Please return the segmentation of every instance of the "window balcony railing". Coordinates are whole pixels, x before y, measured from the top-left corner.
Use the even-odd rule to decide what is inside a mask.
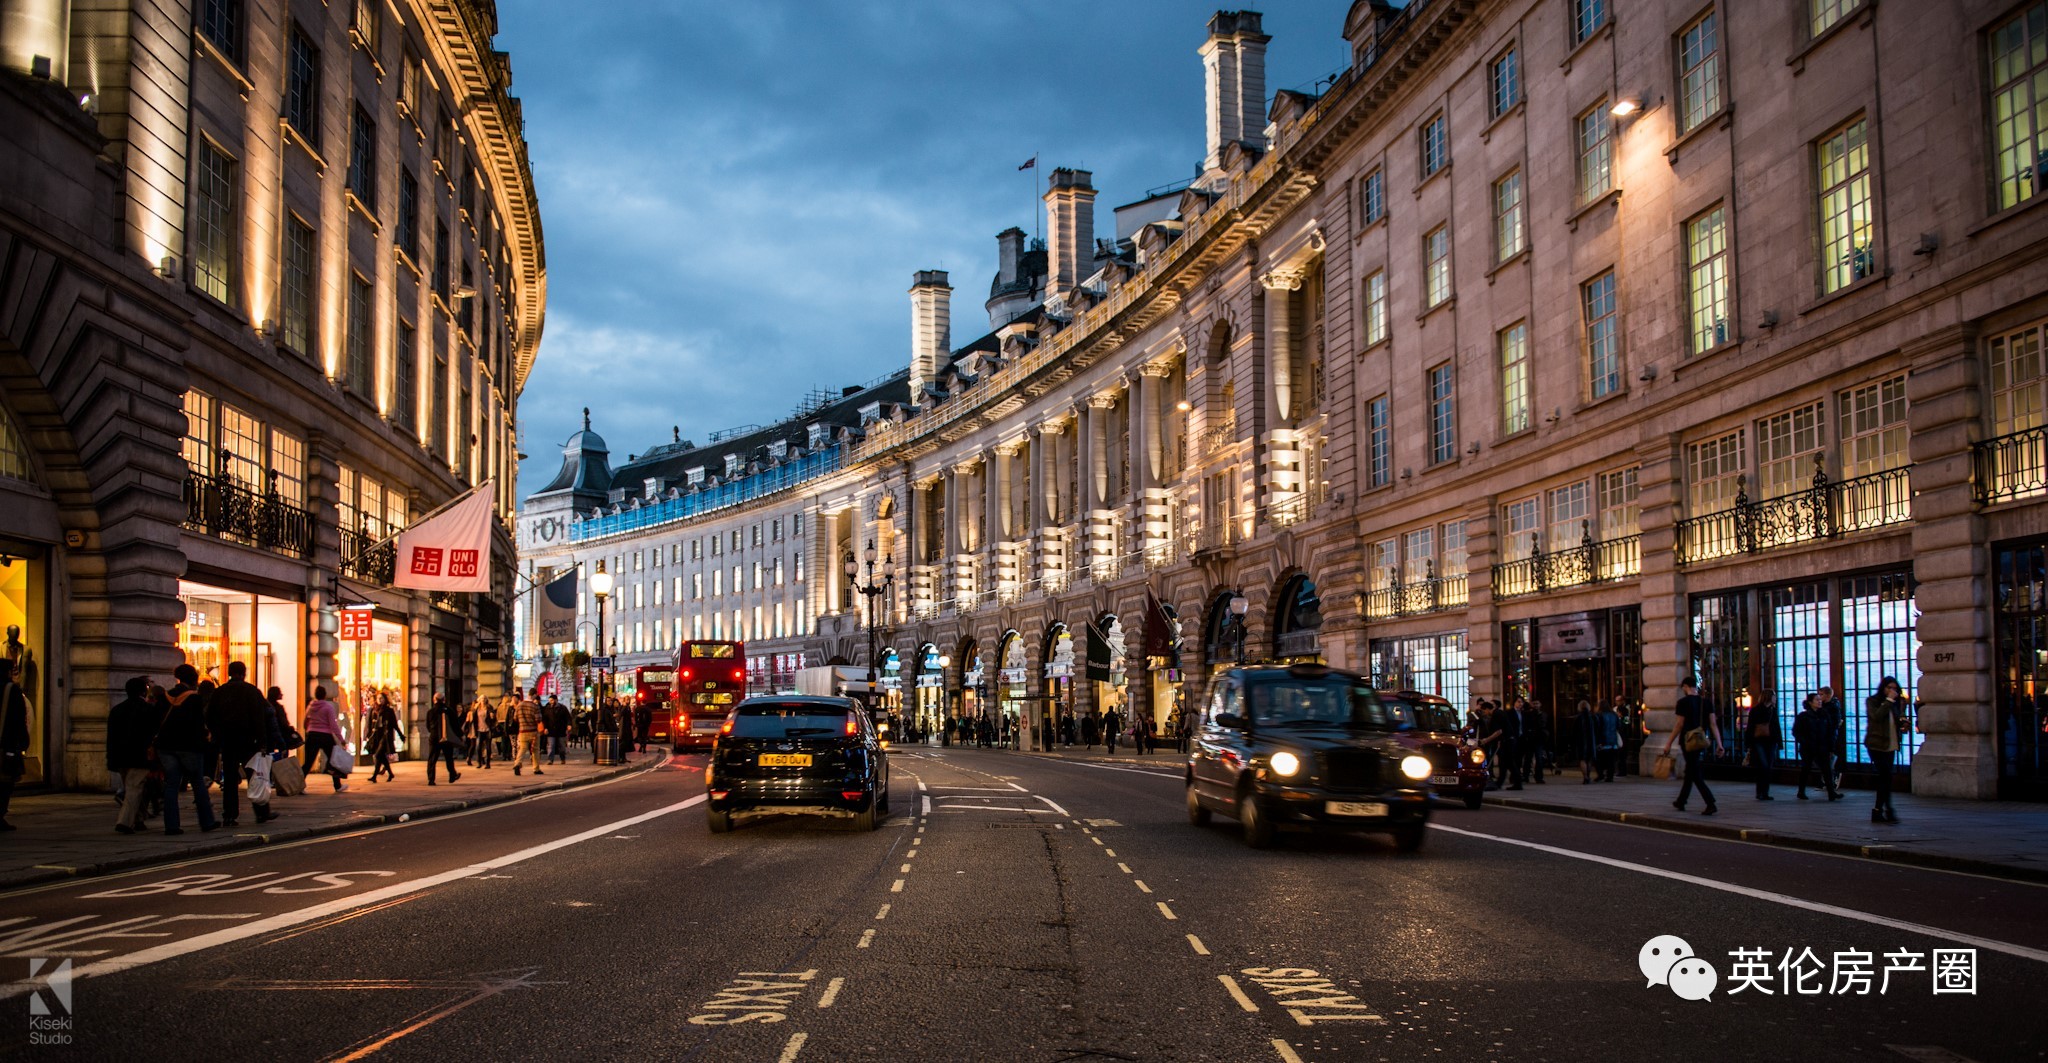
[[[1641,544],[1639,534],[1601,541],[1592,540],[1588,524],[1582,524],[1583,534],[1579,546],[1546,552],[1537,536],[1530,556],[1493,565],[1493,597],[1506,598],[1545,593],[1551,590],[1606,582],[1639,576],[1641,563]]]
[[[341,527],[340,532],[341,571],[348,577],[379,585],[390,585],[395,575],[395,541],[387,541],[379,545],[377,537],[360,528]]]
[[[259,492],[228,474],[208,475],[189,469],[182,488],[186,509],[183,527],[231,541],[301,558],[309,557],[313,536],[313,519],[305,507],[284,500],[273,484],[269,490]]]
[[[1463,573],[1441,576],[1435,575],[1433,562],[1426,566],[1426,578],[1412,583],[1401,583],[1396,572],[1387,584],[1367,592],[1364,611],[1368,619],[1386,619],[1423,614],[1464,607],[1468,600],[1467,576]]]
[[[1745,553],[1753,553],[1906,522],[1911,518],[1910,466],[1904,466],[1842,481],[1830,481],[1823,467],[1817,467],[1812,488],[1759,502],[1749,501],[1745,484],[1739,480],[1734,507],[1679,521],[1676,530],[1677,562],[1682,565]]]
[[[756,473],[735,478],[715,487],[699,487],[671,498],[574,522],[570,527],[570,541],[578,542],[673,522],[753,501],[840,469],[843,449],[835,446]]]
[[[2048,494],[2048,427],[2038,427],[2012,433],[1976,443],[1978,497],[1984,503],[2008,502]]]

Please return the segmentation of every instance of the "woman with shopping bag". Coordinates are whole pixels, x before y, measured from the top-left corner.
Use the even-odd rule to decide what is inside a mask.
[[[326,686],[315,686],[314,697],[307,707],[302,722],[305,743],[301,769],[309,776],[317,770],[324,771],[331,776],[335,792],[347,791],[349,785],[343,780],[352,768],[353,758],[343,741],[344,734],[337,705],[328,699]]]

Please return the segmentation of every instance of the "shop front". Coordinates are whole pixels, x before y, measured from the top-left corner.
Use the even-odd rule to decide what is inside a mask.
[[[1325,663],[1319,642],[1322,619],[1320,599],[1314,582],[1304,575],[1296,575],[1284,584],[1277,599],[1274,628],[1274,658],[1279,663]]]
[[[999,643],[999,671],[997,682],[1000,717],[997,723],[999,734],[1012,743],[1019,741],[1023,730],[1027,727],[1026,716],[1028,708],[1027,672],[1025,647],[1021,635],[1013,630],[1005,632]]]
[[[1074,716],[1073,690],[1075,655],[1072,635],[1064,623],[1054,622],[1048,629],[1042,653],[1045,695],[1049,700],[1050,710],[1062,740],[1071,743],[1078,740],[1078,722]]]
[[[1151,733],[1169,742],[1175,742],[1179,722],[1182,674],[1180,664],[1181,627],[1176,608],[1148,593],[1143,638],[1144,651],[1145,713]]]
[[[913,679],[913,705],[911,710],[915,715],[916,724],[921,732],[935,732],[941,725],[945,714],[943,701],[945,660],[934,643],[925,643],[918,650],[914,660],[917,667]]]
[[[1465,630],[1371,639],[1368,644],[1369,673],[1374,686],[1382,690],[1412,690],[1445,698],[1463,714],[1471,709],[1470,662]]]
[[[1104,613],[1088,625],[1086,652],[1086,678],[1089,683],[1093,709],[1098,715],[1105,710],[1114,710],[1128,722],[1128,709],[1126,691],[1128,681],[1126,640],[1121,622],[1115,614]]]
[[[988,682],[986,665],[978,641],[970,637],[963,640],[957,657],[961,671],[961,684],[955,695],[956,717],[978,721],[983,713],[988,692]]]
[[[0,653],[13,665],[12,674],[27,698],[30,741],[22,775],[16,785],[35,785],[48,781],[48,766],[53,751],[49,749],[47,669],[49,620],[47,549],[33,544],[0,538],[0,632],[4,632],[4,643],[0,643]]]
[[[2048,801],[2048,538],[1997,545],[1993,550],[1995,670],[1993,680],[1999,797],[2009,799]]]
[[[1614,704],[1621,715],[1625,746],[1622,761],[1625,770],[1633,769],[1641,742],[1642,697],[1641,608],[1634,607],[1578,612],[1503,623],[1504,688],[1509,697],[1525,697],[1539,704],[1550,728],[1551,748],[1558,764],[1578,761],[1576,716],[1582,704],[1595,709]]]
[[[305,685],[304,631],[306,627],[303,603],[292,598],[194,580],[180,580],[179,594],[185,615],[176,628],[176,638],[185,663],[192,665],[202,680],[224,683],[229,663],[240,661],[248,667],[248,681],[261,690],[278,687],[287,708],[302,707],[312,695]]]
[[[901,655],[893,648],[882,650],[880,657],[880,670],[877,678],[879,711],[896,724],[891,728],[892,734],[899,732],[904,707],[902,665]]]
[[[410,715],[408,653],[410,629],[402,617],[362,605],[340,609],[340,638],[336,659],[338,692],[333,699],[342,711],[350,748],[361,751],[368,711],[387,697],[404,725],[400,728],[409,735],[417,725]],[[442,640],[433,640],[433,694],[448,694],[450,706],[461,706],[449,674],[460,676],[453,661],[441,661]],[[401,739],[396,745],[401,753],[407,744]]]

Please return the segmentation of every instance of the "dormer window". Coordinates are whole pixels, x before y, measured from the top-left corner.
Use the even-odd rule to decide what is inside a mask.
[[[788,453],[788,441],[779,439],[769,442],[767,450],[770,461],[779,462],[786,460]]]
[[[807,444],[810,449],[815,450],[831,446],[831,429],[829,425],[818,423],[814,423],[807,426]]]
[[[864,427],[874,424],[881,419],[880,401],[863,406],[859,408],[860,424]]]
[[[726,454],[724,458],[725,477],[729,478],[739,475],[742,469],[742,458],[736,454]]]
[[[663,489],[664,481],[659,478],[650,477],[644,480],[644,497],[650,500],[658,499]]]
[[[703,466],[686,469],[686,485],[693,487],[701,486],[704,482],[706,470]]]

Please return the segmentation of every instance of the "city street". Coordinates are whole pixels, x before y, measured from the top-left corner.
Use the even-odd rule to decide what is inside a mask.
[[[283,1059],[621,1057],[697,1060],[1245,1060],[1580,1059],[1626,1049],[1630,1058],[2007,1060],[2040,1057],[2048,1021],[2035,1006],[2048,966],[2048,915],[2039,886],[1509,809],[1441,809],[1422,854],[1400,857],[1383,838],[1286,838],[1271,852],[1247,849],[1228,820],[1191,827],[1173,763],[1038,758],[1003,752],[912,747],[893,754],[893,812],[872,835],[815,820],[757,822],[714,837],[703,823],[701,756],[682,757],[618,779],[413,823],[17,891],[6,896],[6,955],[72,959],[69,1048],[29,1043],[29,1003],[49,988],[10,987],[9,1058]],[[1645,985],[1638,950],[1660,934],[1683,937],[1719,974],[1706,1001]],[[1974,948],[1975,993],[1935,993],[1930,953]],[[1738,948],[1766,951],[1769,969],[1740,991]],[[1862,994],[1836,953],[1872,954]],[[1807,948],[1820,973],[1796,989]]]

